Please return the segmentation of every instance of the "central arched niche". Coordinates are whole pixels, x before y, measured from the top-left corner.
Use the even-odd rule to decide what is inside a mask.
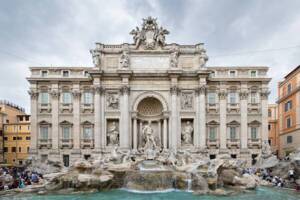
[[[143,148],[145,144],[145,137],[143,133],[143,130],[146,125],[150,123],[150,125],[153,130],[153,136],[155,137],[156,145],[160,147],[161,147],[162,141],[161,143],[162,135],[162,130],[163,110],[163,106],[162,104],[157,98],[153,97],[145,97],[145,98],[141,100],[138,104],[137,108],[138,124],[138,148]]]
[[[157,117],[161,115],[162,115],[163,111],[163,107],[160,101],[157,99],[153,97],[146,97],[139,103],[137,108],[138,114],[139,115],[142,117]]]

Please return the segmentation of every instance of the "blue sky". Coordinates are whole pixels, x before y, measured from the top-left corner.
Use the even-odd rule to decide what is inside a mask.
[[[133,42],[129,34],[130,30],[141,23],[141,19],[150,16],[157,17],[159,23],[172,32],[167,37],[167,43],[175,42],[185,44],[204,42],[209,57],[208,66],[247,66],[254,65],[270,67],[269,76],[273,79],[270,85],[270,102],[274,102],[277,96],[276,91],[277,82],[281,80],[285,74],[300,64],[300,0],[270,0],[266,1],[258,0],[158,0],[65,0],[0,0],[0,99],[6,99],[24,107],[29,111],[30,101],[27,93],[29,86],[25,78],[29,75],[28,66],[92,66],[92,60],[88,50],[94,47],[94,42],[109,43]]]

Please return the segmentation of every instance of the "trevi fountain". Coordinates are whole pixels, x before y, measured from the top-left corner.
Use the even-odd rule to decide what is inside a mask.
[[[100,49],[92,50],[95,67],[88,72],[95,82],[89,83],[90,79],[83,77],[79,79],[95,86],[95,107],[79,107],[80,85],[74,85],[74,105],[70,110],[67,106],[58,108],[59,84],[51,86],[52,108],[32,107],[32,130],[38,132],[39,125],[48,128],[53,134],[40,139],[38,134],[32,136],[31,159],[28,164],[28,169],[43,174],[43,180],[40,184],[1,193],[2,199],[27,199],[65,199],[175,199],[233,199],[300,199],[299,195],[286,191],[272,189],[266,181],[253,174],[243,173],[244,169],[251,167],[260,169],[273,168],[275,172],[282,175],[292,165],[299,177],[300,165],[300,151],[296,152],[288,163],[282,165],[272,153],[266,139],[267,123],[267,110],[263,107],[247,106],[248,90],[260,95],[261,106],[267,105],[267,87],[266,68],[236,69],[232,73],[239,72],[236,78],[225,77],[231,68],[214,68],[214,72],[204,66],[208,58],[202,45],[187,45],[165,44],[165,36],[170,32],[156,24],[156,20],[151,17],[144,19],[143,27],[132,30],[134,44],[114,45],[105,45],[97,44]],[[32,68],[31,87],[30,91],[32,106],[37,106],[37,93],[50,86],[40,85],[38,81],[48,79],[39,75],[42,68]],[[59,126],[73,127],[74,134],[72,141],[67,138],[59,139]],[[227,105],[227,92],[233,99],[236,89],[239,90],[240,104]],[[93,126],[95,135],[79,136],[80,125],[84,128]],[[249,139],[246,131],[251,128],[257,130],[256,138]],[[219,95],[209,97],[210,104],[204,103],[207,95],[214,92]],[[253,79],[247,79],[248,72],[257,73],[258,77]],[[114,57],[118,57],[119,71],[115,72]],[[49,75],[52,79],[58,76],[49,68]],[[104,70],[103,81],[99,69],[99,65]],[[83,69],[69,68],[72,77],[74,71]],[[129,80],[131,68],[134,72],[133,78]],[[251,155],[254,155],[256,163],[251,163]],[[82,118],[65,117],[73,114]],[[150,65],[150,71],[146,73],[147,69],[146,62]],[[139,84],[146,79],[150,84]],[[116,82],[119,76],[122,78],[122,83]],[[244,78],[248,80],[248,85],[241,81]],[[229,80],[237,80],[238,86]],[[219,82],[220,79],[228,80],[227,82]],[[60,118],[62,122],[57,121],[55,116]],[[164,57],[158,59],[157,54]],[[81,142],[80,137],[86,137]],[[80,156],[87,153],[85,158]],[[47,118],[49,112],[53,113]],[[100,85],[102,80],[104,87]]]

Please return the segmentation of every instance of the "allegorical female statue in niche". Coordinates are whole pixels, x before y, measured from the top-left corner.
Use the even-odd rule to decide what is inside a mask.
[[[108,145],[118,145],[119,141],[119,133],[118,126],[116,122],[112,122],[112,123],[109,127],[107,135],[108,137]]]
[[[182,130],[182,143],[185,144],[192,144],[192,139],[193,127],[190,121],[187,121],[185,125]]]

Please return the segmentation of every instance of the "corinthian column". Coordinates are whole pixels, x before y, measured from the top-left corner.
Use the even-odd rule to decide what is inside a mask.
[[[129,100],[128,102],[129,96],[129,87],[125,85],[120,90],[122,95],[121,108],[120,107],[121,111],[120,128],[120,147],[125,149],[130,148],[130,139],[129,128],[129,124],[131,120],[129,118]]]
[[[79,85],[74,85],[73,96],[73,140],[74,150],[80,150],[80,138],[81,133],[80,122],[80,100],[81,94],[79,89]]]
[[[268,98],[269,92],[267,87],[267,83],[266,85],[263,85],[263,88],[261,94],[261,118],[262,116],[261,125],[261,135],[262,141],[264,144],[268,144]]]
[[[58,84],[52,84],[51,96],[52,120],[52,135],[51,133],[52,139],[52,149],[56,151],[58,151],[59,141],[59,124],[58,120],[59,104],[59,97]]]
[[[240,103],[241,121],[241,149],[247,149],[248,139],[248,117],[247,119],[248,113],[248,95],[247,91],[242,91],[240,94]]]
[[[220,149],[225,149],[227,148],[226,144],[227,136],[226,132],[227,130],[226,122],[227,118],[227,99],[226,101],[227,94],[225,90],[221,90],[219,94],[219,101],[220,119]]]
[[[29,92],[31,99],[31,139],[30,152],[31,156],[35,156],[37,153],[37,148],[38,150],[37,143],[38,137],[37,116],[38,94],[38,93],[35,88],[33,90],[32,88]]]
[[[201,85],[203,86],[200,86],[199,91],[199,126],[200,135],[199,142],[199,147],[203,149],[206,148],[206,99],[205,97],[206,89],[205,85]]]
[[[95,85],[94,87],[95,91],[94,100],[94,118],[95,122],[94,125],[94,136],[95,150],[98,151],[100,150],[101,142],[101,137],[100,133],[101,133],[100,127],[101,119],[101,112],[100,107],[101,109],[100,95],[102,91],[102,87],[99,85]]]
[[[177,101],[178,90],[177,86],[172,86],[170,90],[171,94],[171,131],[169,131],[169,147],[170,147],[175,150],[177,149],[177,142],[178,133],[180,133],[180,131],[178,131],[178,125],[179,121],[178,118]]]

